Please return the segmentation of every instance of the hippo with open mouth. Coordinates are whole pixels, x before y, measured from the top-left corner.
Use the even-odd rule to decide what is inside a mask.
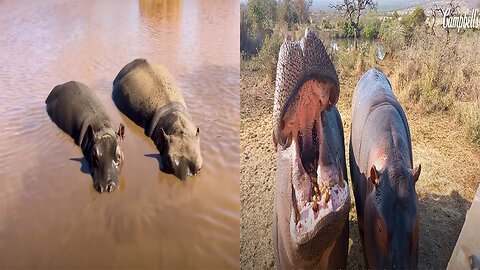
[[[85,157],[89,165],[95,188],[101,193],[104,191],[112,192],[118,184],[118,178],[124,159],[122,147],[122,143],[124,139],[124,125],[120,124],[118,131],[116,133],[112,122],[98,98],[90,88],[82,83],[74,81],[72,81],[55,86],[48,96],[45,102],[48,115],[57,126],[72,137],[76,144],[80,146]]]
[[[277,168],[276,175],[273,225],[275,257],[277,267],[281,269],[316,268],[345,268],[347,263],[350,198],[346,169],[343,128],[340,114],[335,106],[339,96],[339,85],[337,73],[320,40],[315,32],[307,28],[304,37],[298,42],[286,41],[281,47],[278,60],[273,115],[273,138],[277,153]]]
[[[201,168],[203,160],[200,151],[199,129],[194,124],[187,110],[185,102],[181,93],[177,88],[172,77],[166,68],[161,65],[151,65],[146,59],[137,59],[124,66],[114,80],[113,85],[112,97],[118,109],[138,125],[145,129],[145,134],[152,139],[160,153],[163,169],[166,173],[172,173],[182,180],[189,176],[197,174]]]
[[[421,166],[413,168],[411,137],[407,120],[404,111],[394,95],[391,85],[386,76],[378,70],[370,69],[360,79],[355,89],[352,104],[352,110],[349,160],[358,220],[359,230],[364,253],[365,263],[368,268],[388,268],[413,269],[418,267],[418,238],[419,232],[418,209],[418,198],[415,189],[415,184],[419,177],[421,170]]]

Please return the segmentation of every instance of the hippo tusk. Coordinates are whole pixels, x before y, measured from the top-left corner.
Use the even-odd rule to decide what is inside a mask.
[[[338,165],[339,175],[338,183],[342,189],[346,186],[345,185],[343,177],[343,171],[341,169],[340,165]]]

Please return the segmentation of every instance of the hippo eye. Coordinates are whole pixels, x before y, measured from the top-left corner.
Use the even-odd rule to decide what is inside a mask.
[[[115,150],[116,154],[116,159],[119,160],[121,159],[121,153],[118,145],[116,148],[116,152]]]
[[[92,163],[94,166],[98,166],[99,160],[99,153],[97,148],[95,147],[93,147],[92,156]]]

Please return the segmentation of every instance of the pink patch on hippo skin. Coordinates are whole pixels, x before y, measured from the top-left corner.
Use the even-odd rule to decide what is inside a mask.
[[[386,150],[386,146],[382,144],[377,144],[370,152],[370,158],[368,164],[368,168],[369,170],[372,165],[374,165],[378,172],[379,171],[383,170],[385,166],[387,158]]]

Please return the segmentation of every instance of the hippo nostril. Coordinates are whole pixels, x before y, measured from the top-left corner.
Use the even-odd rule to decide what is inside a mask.
[[[110,192],[112,192],[115,188],[116,184],[114,182],[110,182],[107,187],[107,191]]]
[[[201,169],[201,165],[197,164],[195,166],[194,174],[197,174]]]

